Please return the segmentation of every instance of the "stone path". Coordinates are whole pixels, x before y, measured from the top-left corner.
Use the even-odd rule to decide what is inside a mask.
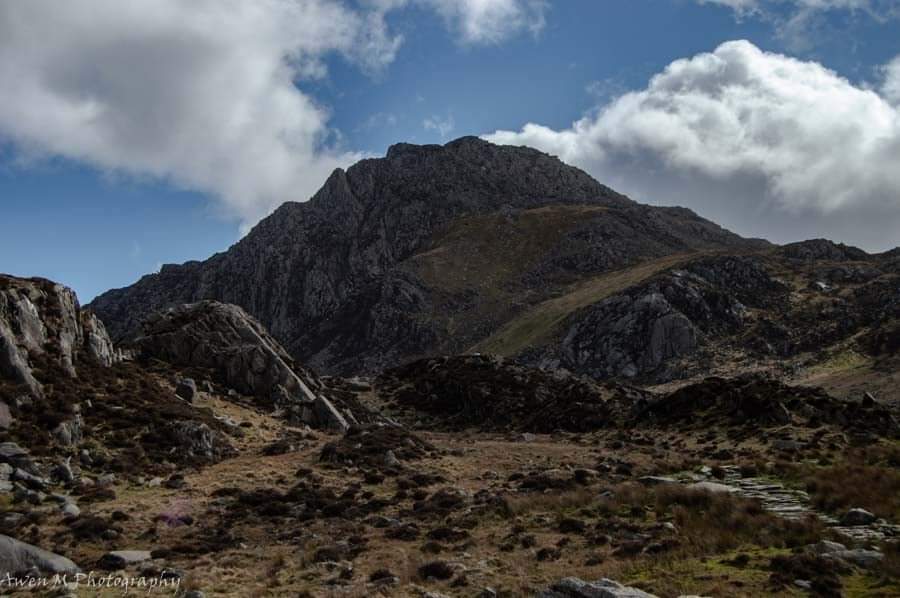
[[[867,543],[878,542],[887,538],[900,538],[900,526],[880,520],[868,525],[852,526],[842,526],[837,518],[814,509],[809,502],[809,495],[805,491],[791,488],[770,479],[742,477],[737,466],[724,466],[725,475],[723,479],[718,481],[734,489],[736,495],[759,500],[763,508],[786,519],[796,520],[805,518],[811,515],[818,518],[837,532],[857,542]]]

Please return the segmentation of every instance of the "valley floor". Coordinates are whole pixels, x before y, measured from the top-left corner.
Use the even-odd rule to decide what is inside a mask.
[[[254,409],[205,395],[197,403],[233,420],[245,432],[235,443],[240,455],[173,479],[113,484],[114,497],[82,506],[81,519],[95,522],[76,539],[66,523],[48,518],[38,533],[39,544],[54,546],[79,564],[98,562],[108,550],[151,550],[153,559],[127,568],[132,575],[157,573],[167,568],[183,572],[181,591],[201,590],[205,596],[530,596],[569,575],[589,580],[607,577],[661,596],[697,595],[712,596],[809,595],[804,584],[819,595],[892,596],[900,594],[900,554],[889,548],[878,566],[847,565],[802,551],[802,547],[841,537],[815,516],[787,518],[762,510],[758,503],[724,491],[719,482],[742,475],[807,488],[812,504],[819,500],[811,481],[827,471],[859,476],[850,483],[886,482],[844,497],[845,504],[820,504],[823,509],[840,513],[851,506],[865,506],[900,522],[896,460],[900,446],[886,443],[848,449],[839,434],[794,438],[819,448],[793,457],[770,446],[778,431],[740,437],[723,432],[653,430],[551,435],[417,432],[426,450],[405,459],[398,448],[349,439],[348,463],[321,461],[326,444],[348,442],[339,435],[285,428],[282,422]],[[78,595],[121,595],[121,590],[109,590]],[[859,545],[882,545],[877,538]]]

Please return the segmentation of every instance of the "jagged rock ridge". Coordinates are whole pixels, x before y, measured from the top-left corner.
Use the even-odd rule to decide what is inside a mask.
[[[536,150],[495,145],[469,136],[441,146],[394,145],[383,159],[363,160],[346,171],[336,170],[317,194],[307,203],[286,203],[229,250],[205,261],[165,267],[130,287],[105,293],[91,304],[119,340],[134,335],[143,317],[161,308],[208,299],[234,303],[255,317],[300,361],[325,373],[371,372],[421,356],[462,352],[485,338],[520,311],[558,293],[582,279],[652,258],[701,250],[759,247],[683,209],[642,206],[603,186],[583,172]]]

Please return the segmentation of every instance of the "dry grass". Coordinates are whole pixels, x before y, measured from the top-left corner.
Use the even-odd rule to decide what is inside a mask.
[[[674,487],[663,487],[656,493],[656,512],[670,514],[673,522],[682,533],[684,539],[682,550],[689,554],[714,554],[734,549],[746,544],[767,548],[797,547],[816,542],[823,536],[824,529],[820,521],[812,518],[800,521],[785,520],[765,511],[757,501],[739,498],[723,493],[715,494]]]
[[[595,491],[585,488],[581,488],[570,492],[558,493],[537,493],[521,496],[509,497],[506,501],[509,514],[513,516],[519,516],[534,512],[561,513],[589,506],[597,500]]]
[[[838,512],[857,507],[867,509],[877,516],[896,521],[900,519],[900,447],[893,445],[881,445],[849,451],[844,462],[824,467],[803,467],[799,469],[799,477],[810,494],[812,503],[816,508],[830,512]]]

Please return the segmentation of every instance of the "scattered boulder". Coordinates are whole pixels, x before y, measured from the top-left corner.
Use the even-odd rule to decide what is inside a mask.
[[[78,518],[80,516],[81,512],[79,508],[75,503],[67,502],[62,505],[61,510],[64,519],[70,520]]]
[[[873,568],[879,565],[884,560],[884,554],[876,550],[870,550],[858,548],[835,552],[831,555],[844,561],[858,566],[864,568]]]
[[[625,586],[615,581],[605,578],[595,582],[589,582],[573,577],[563,579],[537,594],[537,598],[656,598],[655,596],[636,588]]]
[[[73,575],[79,573],[80,569],[72,561],[65,557],[17,540],[4,535],[0,535],[0,577],[15,576],[36,571],[45,574],[64,574]]]
[[[703,481],[686,485],[688,489],[697,491],[708,492],[714,494],[721,494],[734,493],[736,489],[728,485],[715,482],[706,481]]]
[[[322,395],[318,395],[310,407],[304,409],[305,413],[303,418],[303,422],[315,427],[343,432],[349,429],[350,426],[346,419],[335,407],[329,400]]]
[[[178,380],[175,391],[175,395],[189,402],[193,402],[198,393],[196,382],[190,378],[183,378]]]
[[[432,445],[403,427],[370,425],[372,426],[353,426],[338,440],[327,443],[321,450],[320,461],[360,466],[380,470],[387,473],[398,474],[401,470],[395,463],[413,462],[422,458],[435,449]],[[394,459],[390,460],[384,458],[388,451],[392,452]]]
[[[840,524],[844,526],[863,526],[868,525],[876,521],[876,516],[870,512],[860,508],[853,508],[846,512],[840,519]]]
[[[172,422],[168,434],[174,447],[191,457],[196,457],[208,460],[215,461],[237,453],[222,433],[215,430],[205,423],[187,420]]]
[[[116,570],[125,568],[131,565],[140,563],[151,559],[151,552],[142,550],[123,550],[109,552],[103,555],[98,563],[98,568],[106,570]]]

